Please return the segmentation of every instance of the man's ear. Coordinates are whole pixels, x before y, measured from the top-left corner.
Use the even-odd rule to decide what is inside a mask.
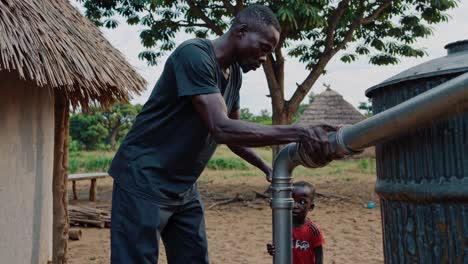
[[[246,34],[248,32],[248,28],[247,24],[241,24],[237,26],[235,30],[236,30],[236,37],[241,38],[243,38]]]

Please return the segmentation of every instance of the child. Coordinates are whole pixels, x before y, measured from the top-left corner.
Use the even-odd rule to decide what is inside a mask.
[[[293,184],[293,190],[292,195],[295,202],[292,213],[293,219],[293,253],[293,264],[323,264],[323,251],[322,246],[324,243],[323,235],[321,231],[307,216],[308,211],[314,209],[315,188],[309,183],[302,181]],[[275,245],[267,244],[268,253],[273,256],[275,253]]]

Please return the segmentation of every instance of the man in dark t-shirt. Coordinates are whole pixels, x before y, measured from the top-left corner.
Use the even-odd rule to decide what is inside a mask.
[[[331,160],[326,132],[332,128],[325,126],[310,127],[288,126],[266,126],[240,121],[239,100],[239,91],[242,81],[242,73],[259,68],[279,42],[280,26],[274,14],[269,8],[257,4],[244,9],[236,16],[230,30],[216,40],[198,39],[188,40],[177,47],[167,60],[164,69],[149,98],[113,159],[109,173],[115,180],[112,201],[111,248],[111,263],[158,263],[159,239],[163,240],[169,264],[208,263],[207,245],[204,222],[203,208],[197,188],[196,181],[219,144],[226,144],[235,153],[264,172],[269,177],[272,171],[269,165],[249,147],[283,144],[294,142],[305,144],[315,155],[318,165]]]

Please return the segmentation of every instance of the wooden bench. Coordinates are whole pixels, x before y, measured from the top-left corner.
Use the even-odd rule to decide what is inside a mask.
[[[77,195],[76,186],[76,181],[89,180],[91,180],[91,183],[89,193],[89,200],[92,201],[96,201],[97,183],[96,183],[98,178],[103,178],[109,176],[107,173],[84,173],[82,174],[72,174],[68,175],[68,180],[73,182],[72,183],[73,199],[76,200],[78,199]]]

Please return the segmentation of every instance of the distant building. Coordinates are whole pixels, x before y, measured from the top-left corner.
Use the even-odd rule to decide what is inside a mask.
[[[337,126],[338,125],[354,124],[365,119],[365,116],[343,98],[343,96],[328,87],[325,91],[316,96],[315,100],[310,105],[303,113],[296,122],[296,124],[303,125],[311,125],[328,124]],[[371,157],[375,157],[375,150],[373,146],[369,148],[365,149],[363,153],[354,156],[354,158]]]
[[[315,100],[310,105],[303,113],[296,122],[296,124],[305,125],[309,125],[328,124],[332,125],[349,124],[353,124],[365,119],[365,116],[362,114],[348,102],[341,95],[328,87],[325,91],[316,96]]]

